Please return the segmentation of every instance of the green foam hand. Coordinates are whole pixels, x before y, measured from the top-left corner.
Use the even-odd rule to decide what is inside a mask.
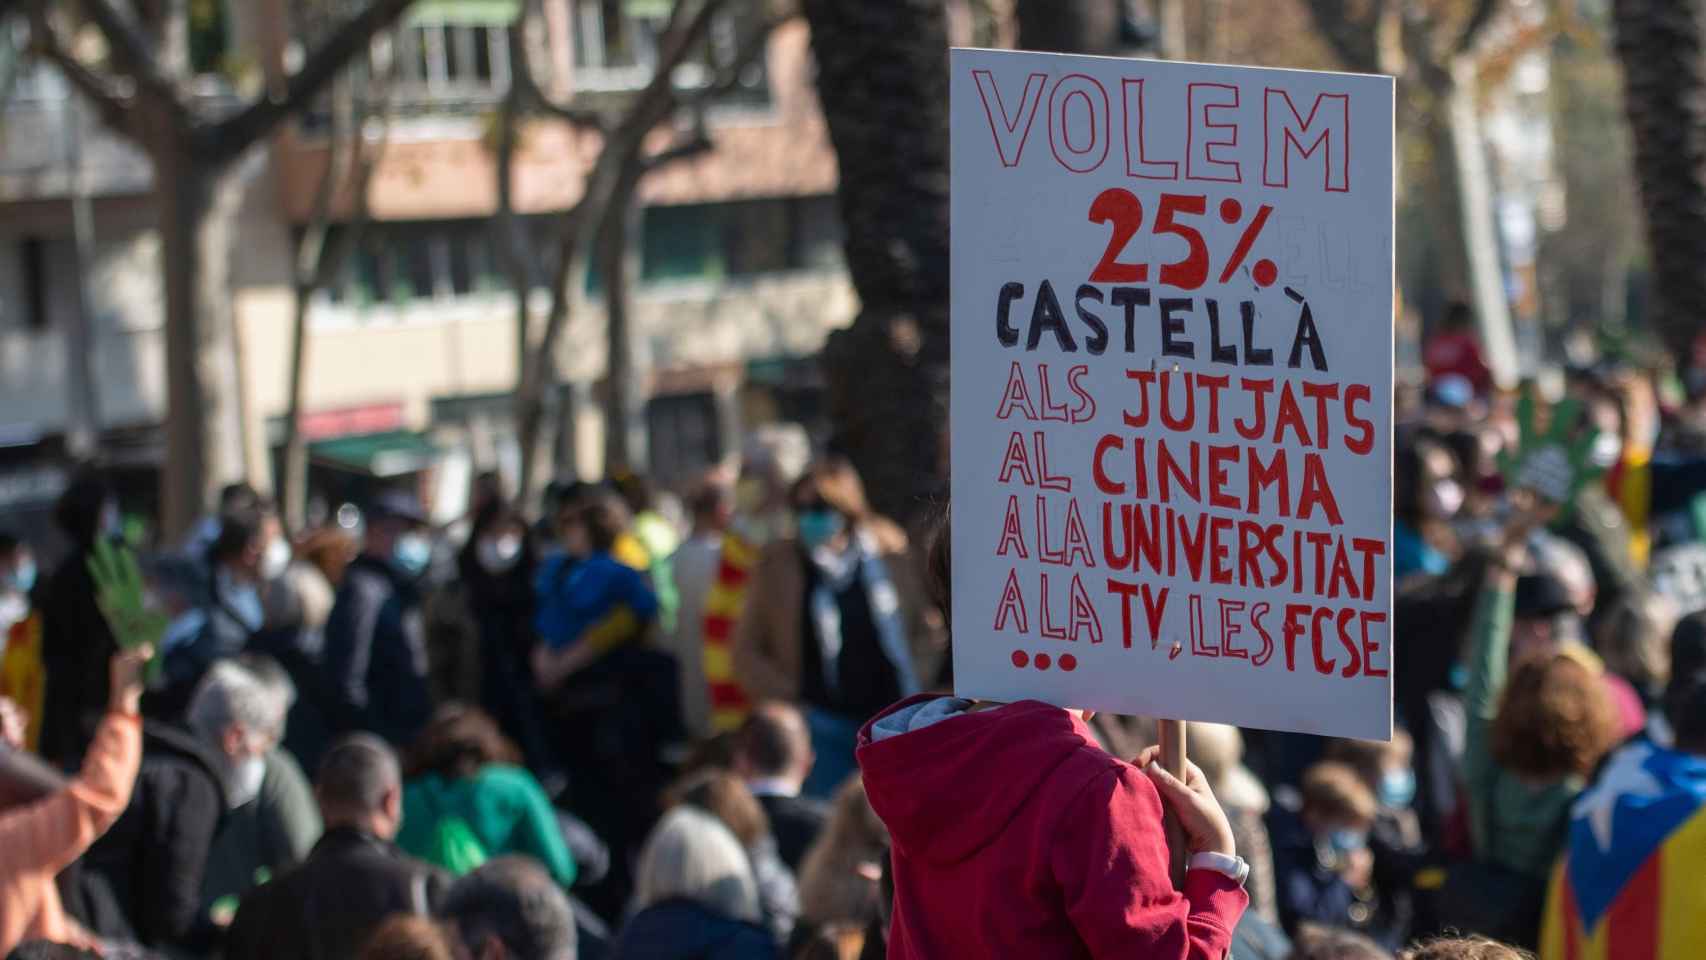
[[[1605,467],[1593,461],[1592,452],[1599,432],[1582,421],[1583,406],[1574,398],[1565,398],[1551,408],[1546,431],[1541,434],[1536,425],[1538,404],[1531,390],[1525,390],[1519,399],[1517,409],[1520,443],[1516,453],[1501,452],[1498,466],[1508,489],[1527,488],[1543,499],[1561,508],[1560,517],[1567,514],[1581,490],[1604,474]]]
[[[97,541],[87,563],[96,591],[96,603],[121,648],[129,650],[146,644],[154,646],[155,654],[149,666],[149,680],[157,676],[161,664],[159,643],[170,621],[164,613],[149,608],[143,580],[133,552],[127,547],[102,540]]]

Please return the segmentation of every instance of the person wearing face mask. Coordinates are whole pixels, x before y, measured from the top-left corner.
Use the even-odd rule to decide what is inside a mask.
[[[117,537],[121,513],[106,478],[91,468],[80,473],[68,486],[55,506],[55,522],[72,547],[41,587],[38,601],[42,615],[40,656],[47,679],[39,745],[40,753],[49,761],[69,768],[84,755],[95,725],[103,711],[107,696],[103,678],[105,667],[117,650],[109,627],[94,603],[95,589],[87,564],[97,539]]]
[[[267,557],[277,523],[259,509],[223,514],[218,533],[205,553],[205,565],[194,578],[200,583],[184,584],[184,598],[192,601],[189,608],[178,613],[162,642],[164,687],[151,691],[144,708],[150,717],[179,718],[204,673],[214,662],[241,654],[264,625],[265,618],[261,591]]]
[[[0,533],[0,650],[4,650],[5,638],[12,625],[22,620],[29,614],[30,596],[35,586],[37,574],[33,553],[28,544],[8,533]]]
[[[223,759],[228,810],[210,851],[202,880],[201,902],[206,922],[215,927],[228,926],[239,898],[249,890],[305,858],[323,828],[307,778],[293,757],[277,747],[295,689],[280,667],[263,657],[218,661],[208,670],[189,705],[187,720],[193,732]]]
[[[487,498],[475,514],[469,538],[456,558],[468,609],[477,627],[480,653],[481,705],[497,722],[505,734],[520,745],[531,765],[537,769],[548,765],[547,752],[540,728],[528,658],[533,639],[532,622],[534,608],[533,581],[536,556],[530,533],[522,517],[500,498]]]
[[[1449,524],[1464,502],[1464,490],[1458,480],[1455,459],[1449,449],[1424,439],[1418,439],[1399,450],[1395,467],[1393,573],[1395,581],[1416,573],[1440,575],[1449,567],[1455,547]]]
[[[790,491],[797,536],[775,543],[762,554],[754,571],[754,594],[736,631],[734,666],[744,688],[755,697],[803,702],[818,762],[803,790],[809,796],[826,797],[854,770],[853,745],[860,725],[892,702],[918,692],[911,642],[922,635],[920,593],[904,531],[868,508],[862,484],[850,463],[837,457],[815,462]]]
[[[414,741],[431,714],[427,651],[418,581],[431,559],[425,512],[413,497],[398,492],[378,496],[369,508],[362,551],[346,570],[324,630],[324,667],[336,701],[330,721],[331,733],[368,729],[400,746]]]
[[[1349,764],[1323,760],[1306,770],[1300,784],[1300,806],[1276,806],[1269,817],[1281,921],[1287,932],[1295,937],[1301,924],[1307,923],[1352,930],[1379,938],[1378,893],[1374,881],[1374,856],[1367,842],[1379,809],[1376,797]]]
[[[1404,942],[1417,914],[1413,893],[1415,874],[1428,865],[1428,853],[1414,805],[1418,784],[1413,764],[1414,741],[1402,727],[1395,728],[1390,742],[1363,740],[1337,740],[1328,747],[1326,758],[1350,766],[1376,798],[1378,805],[1367,843],[1374,859],[1373,882],[1379,896],[1377,907],[1379,938],[1391,948]]]

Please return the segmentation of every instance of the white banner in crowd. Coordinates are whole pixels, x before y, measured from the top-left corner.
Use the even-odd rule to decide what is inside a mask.
[[[960,695],[1343,736],[1386,738],[1391,730],[1390,548],[1393,271],[1393,80],[1383,77],[959,49],[952,53],[952,493],[954,669]]]

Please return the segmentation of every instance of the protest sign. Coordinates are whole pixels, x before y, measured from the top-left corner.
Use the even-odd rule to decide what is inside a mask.
[[[1380,739],[1390,735],[1391,402],[1393,287],[1393,87],[1391,78],[1010,52],[954,50],[951,63],[952,231],[951,425],[954,670],[959,695],[1002,700],[1034,698],[1076,708]]]

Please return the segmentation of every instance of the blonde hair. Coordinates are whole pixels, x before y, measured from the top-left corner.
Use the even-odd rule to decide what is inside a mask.
[[[690,899],[729,917],[754,923],[760,918],[760,905],[753,872],[747,853],[733,833],[715,816],[690,806],[677,806],[664,816],[643,847],[638,867],[635,900],[640,910],[674,898]]]
[[[802,920],[818,924],[850,923],[863,924],[874,918],[880,905],[879,883],[864,874],[872,863],[879,867],[887,854],[889,839],[887,830],[870,805],[861,779],[855,774],[837,792],[832,814],[824,830],[802,861],[799,877]]]

